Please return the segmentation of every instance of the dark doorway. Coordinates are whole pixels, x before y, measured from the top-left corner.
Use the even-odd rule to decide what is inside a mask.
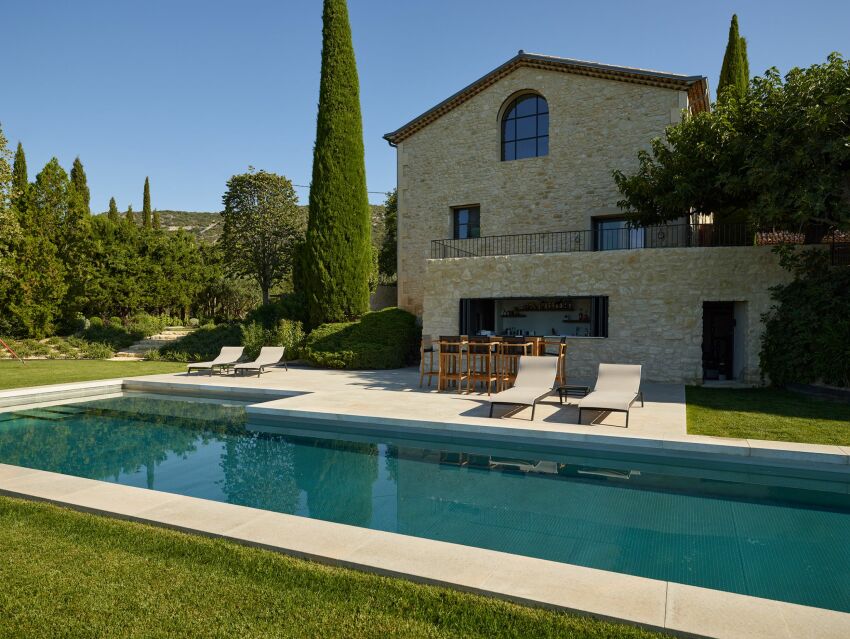
[[[481,331],[495,331],[495,300],[491,299],[460,299],[460,333],[464,335],[476,335]]]
[[[735,314],[733,302],[703,302],[703,340],[702,344],[703,376],[705,380],[733,379]]]

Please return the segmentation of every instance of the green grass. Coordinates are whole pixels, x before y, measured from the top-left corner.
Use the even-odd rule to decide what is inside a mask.
[[[21,638],[53,636],[118,637],[493,637],[648,638],[664,636],[644,630],[553,611],[531,608],[460,592],[318,564],[227,542],[0,496],[0,636]]]
[[[850,446],[850,404],[811,397],[785,390],[772,388],[740,389],[725,389],[694,387],[686,387],[688,433],[713,436]]]
[[[0,360],[0,390],[5,389],[63,383],[174,372],[185,370],[186,364],[166,362],[131,361],[124,362],[100,360],[28,360],[23,364],[16,360]]]

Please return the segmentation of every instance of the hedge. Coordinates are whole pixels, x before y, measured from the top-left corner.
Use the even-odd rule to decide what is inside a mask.
[[[400,368],[416,362],[421,331],[417,324],[415,316],[398,308],[388,308],[377,312],[367,313],[359,321],[323,324],[312,331],[307,339],[303,354],[304,358],[315,366],[340,369],[379,369]]]

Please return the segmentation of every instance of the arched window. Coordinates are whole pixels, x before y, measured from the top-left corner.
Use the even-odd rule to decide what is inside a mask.
[[[549,141],[548,133],[549,115],[547,101],[541,96],[534,94],[524,94],[512,100],[505,111],[502,119],[501,138],[501,157],[503,161],[542,156],[548,155]]]

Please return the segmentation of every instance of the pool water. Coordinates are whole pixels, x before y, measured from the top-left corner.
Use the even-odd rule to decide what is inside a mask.
[[[210,401],[129,393],[121,397],[0,413],[0,462],[231,503],[681,583],[850,612],[850,498],[846,476],[801,472],[794,478],[770,468],[736,467],[683,460],[679,466],[648,457],[577,450],[505,450],[490,445],[382,439],[337,433],[330,438],[304,435],[307,424],[274,433],[256,431],[247,424],[245,404],[223,400]]]

